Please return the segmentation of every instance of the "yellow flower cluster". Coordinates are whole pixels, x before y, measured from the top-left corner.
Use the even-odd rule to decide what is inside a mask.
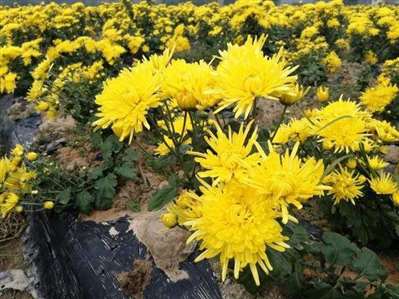
[[[257,99],[265,99],[280,100],[285,104],[290,104],[301,99],[306,92],[296,84],[297,77],[290,74],[296,69],[289,67],[283,57],[282,52],[272,57],[265,57],[261,49],[265,41],[265,37],[258,40],[249,37],[243,46],[229,44],[226,51],[221,52],[221,61],[216,69],[202,61],[198,63],[189,63],[181,59],[170,60],[171,51],[165,50],[164,55],[153,55],[148,59],[137,63],[133,68],[122,71],[120,75],[106,82],[103,91],[97,98],[96,102],[100,107],[97,120],[94,125],[102,128],[111,127],[117,136],[122,140],[128,137],[130,142],[135,134],[140,133],[144,127],[149,129],[149,124],[146,118],[149,109],[158,107],[165,99],[170,100],[182,111],[211,108],[217,104],[216,113],[232,105],[235,112],[236,117],[243,116],[247,118]],[[158,61],[162,63],[153,63]]]
[[[386,121],[382,121],[375,118],[354,101],[339,99],[320,109],[316,109],[305,112],[306,116],[301,119],[293,119],[287,124],[281,126],[272,142],[282,145],[291,142],[299,142],[303,144],[311,140],[316,141],[316,146],[325,158],[337,154],[345,163],[339,161],[339,167],[324,177],[323,183],[331,187],[327,194],[331,195],[335,205],[343,201],[348,201],[355,205],[355,200],[360,198],[364,195],[363,190],[366,184],[378,195],[390,195],[394,201],[398,199],[399,186],[390,174],[386,173],[384,169],[388,164],[380,158],[380,154],[383,150],[383,144],[397,142],[399,138],[399,131]]]
[[[385,82],[378,83],[377,85],[369,88],[364,91],[360,97],[360,100],[363,105],[365,105],[370,112],[379,112],[383,111],[385,107],[391,103],[398,93],[399,91],[398,86],[390,84],[389,80],[385,80]]]
[[[212,178],[211,185],[201,179],[201,195],[185,191],[169,208],[165,217],[189,228],[193,233],[188,241],[198,240],[203,253],[198,257],[197,261],[218,256],[222,269],[222,280],[226,278],[229,261],[234,260],[234,275],[237,279],[240,271],[248,265],[258,286],[259,282],[258,265],[266,274],[273,269],[265,252],[268,247],[282,252],[289,247],[283,234],[279,218],[285,223],[296,220],[287,212],[290,205],[301,208],[303,203],[315,196],[321,195],[328,188],[321,183],[324,167],[322,161],[317,161],[313,158],[302,159],[297,156],[299,142],[291,151],[281,155],[276,152],[270,144],[267,154],[257,142],[257,130],[250,124],[244,128],[243,124],[237,133],[232,132],[230,128],[226,135],[218,126],[216,135],[209,131],[210,136],[207,140],[210,149],[206,153],[192,152],[203,169],[198,175],[203,179]]]
[[[2,218],[6,217],[8,213],[17,208],[21,210],[18,206],[19,202],[23,199],[24,194],[31,192],[31,182],[36,176],[35,172],[29,171],[25,166],[23,162],[24,156],[24,148],[20,145],[18,145],[12,150],[10,158],[4,157],[0,159],[0,214]],[[26,159],[32,161],[37,158],[37,153],[30,152],[26,154]]]
[[[344,6],[342,1],[319,2],[298,7],[288,5],[276,6],[270,1],[246,0],[223,6],[214,3],[198,6],[188,3],[173,5],[151,5],[144,1],[131,6],[129,11],[120,3],[99,5],[94,7],[86,6],[80,3],[69,5],[59,5],[52,3],[47,5],[7,7],[0,7],[0,92],[10,93],[14,91],[22,74],[34,68],[32,74],[34,81],[29,97],[34,99],[41,94],[44,84],[52,65],[61,61],[65,68],[67,64],[80,62],[84,64],[87,58],[99,57],[110,67],[128,56],[157,53],[168,47],[177,52],[190,50],[193,44],[206,40],[211,47],[218,44],[223,40],[241,44],[244,40],[242,33],[246,33],[248,22],[255,22],[259,32],[269,36],[272,43],[271,48],[278,49],[283,47],[288,51],[286,57],[296,65],[306,56],[314,56],[317,62],[324,65],[332,73],[340,69],[343,59],[349,50],[354,57],[364,57],[371,65],[395,54],[395,44],[399,36],[399,29],[396,21],[399,15],[399,8],[392,6]],[[379,54],[378,43],[382,40],[387,41],[384,57]],[[282,39],[276,32],[282,32],[284,37],[291,37]],[[77,62],[72,56],[79,57]],[[129,18],[134,15],[134,22]]]

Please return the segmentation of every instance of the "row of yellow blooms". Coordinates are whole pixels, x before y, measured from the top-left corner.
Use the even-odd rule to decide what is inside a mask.
[[[49,116],[55,116],[58,110],[59,100],[56,91],[60,84],[55,85],[57,76],[61,82],[66,68],[79,62],[88,69],[89,78],[95,78],[103,69],[100,65],[110,68],[125,55],[140,55],[162,51],[167,47],[174,48],[176,52],[189,50],[191,46],[205,40],[218,46],[222,40],[243,43],[243,33],[268,33],[272,52],[281,47],[286,49],[286,59],[292,63],[300,65],[306,56],[319,56],[317,63],[322,64],[328,72],[336,72],[342,67],[342,59],[352,54],[372,65],[396,58],[399,38],[399,26],[396,21],[399,16],[399,9],[394,6],[375,7],[363,6],[348,7],[337,1],[325,2],[303,5],[299,9],[293,6],[276,6],[270,1],[246,0],[222,7],[215,3],[198,7],[189,3],[175,5],[150,5],[145,2],[133,5],[131,13],[135,17],[132,22],[120,3],[88,7],[81,4],[67,5],[54,4],[11,8],[0,6],[0,93],[9,93],[14,91],[25,72],[32,72],[33,82],[29,95],[30,100],[37,101],[39,110],[48,112]],[[246,27],[253,19],[258,26],[251,30]],[[383,80],[382,87],[390,84]],[[384,47],[377,47],[383,41]]]
[[[386,60],[383,71],[374,85],[363,92],[358,101],[342,98],[330,102],[329,90],[319,86],[316,94],[324,107],[305,111],[303,118],[293,119],[279,127],[266,147],[259,145],[257,129],[250,120],[258,101],[278,101],[286,107],[300,101],[309,89],[300,85],[292,63],[308,55],[321,55],[321,62],[329,72],[336,72],[342,65],[341,56],[351,49],[353,41],[371,41],[382,36],[393,54],[399,36],[398,9],[393,7],[376,8],[346,7],[337,1],[295,7],[289,6],[276,7],[269,1],[238,1],[233,5],[222,7],[214,4],[198,7],[188,4],[173,6],[150,6],[142,4],[132,7],[136,22],[132,22],[118,4],[102,5],[95,8],[76,5],[0,9],[0,35],[7,44],[0,49],[0,90],[8,93],[15,89],[17,75],[9,69],[19,57],[27,67],[36,59],[42,58],[32,69],[33,84],[28,95],[29,99],[36,102],[39,110],[46,111],[48,116],[55,116],[58,109],[57,89],[61,89],[66,77],[71,76],[78,82],[82,78],[93,79],[105,69],[120,62],[122,54],[129,50],[131,54],[164,51],[135,62],[131,68],[124,69],[118,76],[107,80],[101,93],[96,98],[98,109],[94,126],[98,128],[110,128],[122,140],[131,140],[146,129],[152,129],[149,119],[151,109],[165,107],[174,113],[173,124],[160,121],[157,126],[163,126],[183,137],[189,132],[194,136],[195,123],[184,121],[184,113],[200,110],[216,120],[223,111],[232,109],[236,119],[243,123],[237,133],[210,120],[208,124],[207,152],[196,152],[190,139],[178,138],[189,147],[201,169],[198,173],[200,192],[184,191],[168,208],[162,219],[167,226],[182,225],[193,233],[188,241],[198,240],[202,254],[196,259],[219,257],[223,279],[227,276],[229,261],[234,260],[234,276],[238,277],[243,267],[249,266],[255,281],[259,285],[258,267],[267,273],[273,268],[265,252],[267,248],[283,251],[288,247],[287,237],[283,235],[283,224],[296,220],[288,210],[292,207],[299,209],[310,199],[317,196],[332,196],[337,204],[344,200],[355,204],[367,186],[377,195],[389,196],[395,204],[399,204],[399,186],[384,169],[386,164],[379,156],[386,150],[383,145],[399,141],[399,132],[389,123],[375,116],[397,97],[398,89],[391,81],[389,68],[396,63],[394,59]],[[9,158],[0,160],[0,205],[3,216],[13,209],[18,209],[22,194],[32,194],[29,183],[35,175],[23,165],[23,149],[17,147]],[[189,63],[182,59],[172,59],[172,53],[190,48],[190,40],[207,37],[222,38],[229,33],[235,41],[218,54],[216,67],[203,61]],[[270,35],[270,45],[287,48],[267,57],[264,52],[266,37],[244,39],[245,26],[247,18],[254,18],[262,30],[280,29],[289,32],[299,29],[292,41],[277,41]],[[338,167],[328,170],[323,160],[307,155],[303,158],[302,144],[310,140],[324,157],[336,155],[341,157]],[[169,154],[178,143],[170,136],[165,136],[156,151],[162,155]],[[383,57],[370,48],[361,54],[372,64],[380,63]],[[56,63],[65,58],[73,60],[62,67],[49,86],[47,81]],[[47,41],[48,32],[69,34],[68,39]],[[338,34],[333,43],[320,33],[324,27]],[[35,39],[14,45],[19,36],[26,36],[29,29]],[[11,21],[13,17],[28,26],[21,27]],[[99,29],[94,21],[99,15],[103,21]],[[82,19],[87,23],[83,33],[79,27]],[[152,33],[144,30],[153,21]],[[83,60],[90,56],[92,63],[87,66]],[[50,208],[51,203],[45,203],[44,208]],[[179,17],[186,21],[179,25]],[[100,31],[101,39],[95,38]]]

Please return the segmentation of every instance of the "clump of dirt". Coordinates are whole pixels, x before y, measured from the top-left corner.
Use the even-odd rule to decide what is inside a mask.
[[[48,143],[65,136],[65,135],[73,130],[76,126],[76,121],[70,116],[65,117],[61,117],[54,120],[44,120],[39,129],[38,135],[37,135],[36,139],[41,141],[45,143]]]
[[[34,298],[27,292],[25,292],[14,290],[7,290],[5,291],[4,291],[0,294],[2,299],[30,299]]]
[[[23,248],[22,241],[19,238],[5,242],[0,242],[0,272],[12,269],[22,269],[25,267],[23,255]]]
[[[131,296],[134,298],[144,298],[144,290],[149,284],[151,280],[151,276],[153,268],[151,261],[138,259],[133,262],[132,270],[129,272],[123,272],[118,274],[117,278],[121,287],[126,295]]]
[[[353,62],[343,61],[342,66],[339,72],[329,75],[328,80],[328,86],[330,86],[330,93],[332,90],[332,97],[337,98],[342,94],[346,97],[356,99],[360,94],[360,88],[358,81],[358,79],[362,77],[360,73],[364,72],[366,66],[357,62]]]
[[[259,127],[264,127],[269,128],[278,122],[278,121],[281,117],[282,111],[283,113],[284,106],[277,101],[262,99],[258,101],[257,102],[257,103],[256,123],[259,124]]]
[[[100,162],[96,161],[97,152],[90,150],[89,146],[85,146],[79,149],[66,146],[68,147],[63,147],[58,149],[56,153],[56,158],[59,162],[61,167],[67,171],[72,171],[86,168],[95,166]]]
[[[397,285],[399,284],[399,258],[396,256],[379,256],[380,259],[382,263],[385,267],[388,273],[388,277],[387,277],[386,281],[388,284]]]

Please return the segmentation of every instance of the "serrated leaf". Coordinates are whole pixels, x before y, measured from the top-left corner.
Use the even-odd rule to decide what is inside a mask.
[[[168,167],[176,164],[176,160],[175,156],[171,155],[167,155],[169,156],[163,156],[159,157],[149,160],[149,166],[153,168],[155,171],[159,171]]]
[[[155,192],[151,197],[148,203],[148,208],[150,211],[153,210],[157,210],[161,208],[170,201],[176,197],[177,193],[177,188],[176,184],[170,184],[166,186]]]
[[[101,135],[101,133],[99,132],[95,132],[91,134],[91,142],[93,146],[93,147],[97,148],[101,148],[100,147],[103,141]]]
[[[59,203],[65,206],[66,205],[68,204],[71,198],[71,188],[68,188],[62,191],[58,194],[57,199],[58,203]]]
[[[330,264],[347,265],[352,261],[354,255],[360,251],[360,249],[348,239],[341,235],[333,232],[325,232],[322,237],[325,244],[321,249],[321,253],[322,252],[327,262]]]
[[[125,163],[120,166],[116,168],[115,169],[115,173],[127,179],[134,179],[137,177],[137,173],[135,167],[134,167],[128,163]]]
[[[374,281],[379,279],[383,279],[386,277],[387,273],[386,269],[381,263],[377,255],[372,251],[367,248],[362,248],[361,251],[353,261],[352,264],[352,268],[358,272],[362,276],[366,277],[370,281]]]
[[[115,135],[109,135],[105,140],[100,146],[100,149],[103,155],[104,160],[108,159],[113,155],[111,154],[116,153],[118,152],[122,149],[123,145],[117,138]]]
[[[103,177],[103,167],[100,166],[100,167],[93,168],[88,174],[88,178],[91,180],[95,180],[101,177],[102,175]]]
[[[276,250],[268,250],[267,255],[273,267],[272,275],[278,277],[282,279],[287,276],[291,274],[293,269],[293,265],[285,258],[284,253],[275,251]]]
[[[287,226],[291,231],[291,235],[289,237],[289,243],[291,246],[301,250],[303,249],[304,243],[309,242],[309,234],[305,228],[302,225],[298,224],[288,223]]]
[[[94,199],[92,195],[86,191],[82,191],[84,192],[80,192],[77,196],[76,203],[77,208],[82,212],[86,214],[87,214],[92,210],[92,206],[94,201]]]
[[[115,193],[115,188],[117,184],[116,176],[113,174],[108,174],[107,176],[96,181],[94,186],[97,191],[96,194],[96,198],[101,200],[102,199],[111,199],[114,197]]]
[[[135,149],[129,147],[124,151],[122,160],[125,162],[134,162],[138,160],[139,156],[138,152],[134,150]]]

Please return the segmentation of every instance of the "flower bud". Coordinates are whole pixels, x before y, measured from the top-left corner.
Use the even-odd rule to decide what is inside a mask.
[[[174,227],[177,223],[177,216],[175,214],[171,213],[166,213],[161,216],[161,220],[162,222],[166,227],[170,228]]]

